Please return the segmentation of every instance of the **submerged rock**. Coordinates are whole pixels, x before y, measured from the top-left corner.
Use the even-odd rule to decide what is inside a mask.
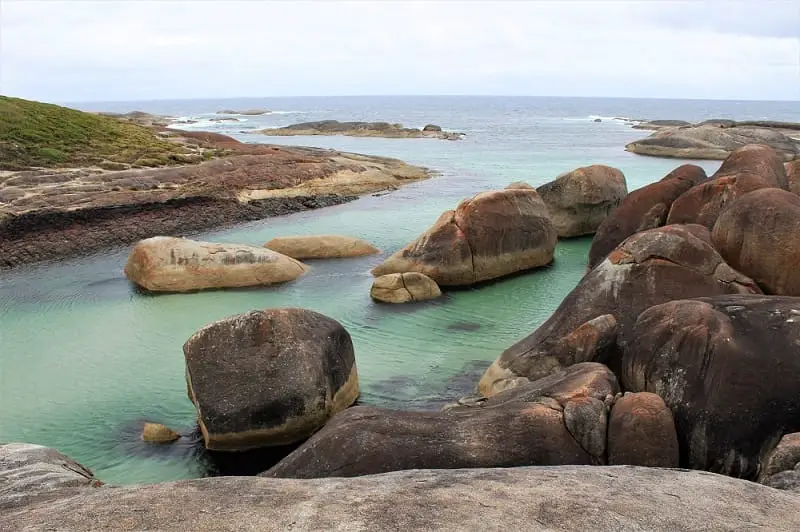
[[[211,450],[238,451],[260,447],[285,445],[303,440],[324,425],[331,416],[351,405],[358,397],[358,379],[351,337],[341,324],[323,315],[304,309],[268,309],[233,316],[208,325],[194,334],[184,345],[187,384],[190,398],[195,405],[206,447]]]
[[[160,236],[146,239],[136,244],[128,259],[124,269],[125,275],[134,283],[150,291],[167,292],[180,292],[213,288],[241,287],[273,284],[293,280],[306,272],[307,267],[298,261],[268,249],[243,245],[210,243],[178,238]]]
[[[357,238],[337,235],[317,235],[313,236],[288,236],[275,238],[266,243],[264,247],[298,260],[309,259],[344,258],[365,256],[379,253],[381,251],[368,242]]]
[[[618,207],[606,217],[598,227],[589,252],[588,268],[592,269],[604,259],[615,248],[624,240],[635,233],[664,225],[672,203],[685,192],[697,184],[707,179],[706,173],[701,167],[694,165],[683,165],[674,170],[659,181],[633,191],[623,199]]]
[[[800,530],[800,496],[744,481],[703,472],[656,468],[575,466],[403,471],[362,477],[301,480],[248,477],[217,477],[154,484],[107,487],[85,486],[86,478],[61,464],[75,462],[53,450],[38,459],[31,455],[24,466],[8,459],[11,444],[0,446],[0,479],[5,480],[0,495],[4,524],[9,530],[185,530],[188,524],[199,530],[290,530],[483,530],[488,527],[506,530],[739,530],[752,528],[755,515],[759,525],[771,530]],[[76,485],[52,492],[44,483],[53,470]]]
[[[593,165],[576,169],[560,176],[555,180],[537,188],[537,191],[546,205],[559,237],[575,237],[594,233],[603,221],[620,203],[628,195],[625,177],[618,169],[602,165]]]
[[[721,214],[713,227],[712,238],[715,247],[731,266],[753,278],[767,294],[800,296],[800,260],[797,253],[800,248],[800,196],[784,190],[773,188],[766,188],[743,195]]]
[[[726,295],[694,300],[678,300],[651,307],[638,317],[630,337],[620,343],[623,349],[622,380],[626,390],[656,392],[671,410],[674,416],[681,453],[681,466],[755,480],[762,460],[784,434],[800,431],[800,394],[798,390],[800,373],[800,298],[756,295]]]
[[[180,438],[180,434],[179,434],[163,424],[149,422],[145,422],[142,431],[142,440],[153,443],[170,443]]]
[[[437,284],[430,278],[423,274],[415,272],[397,273],[384,275],[376,278],[370,290],[371,299],[387,303],[405,303],[415,301],[423,301],[437,298],[441,296],[441,291]]]
[[[487,397],[524,382],[540,378],[560,368],[583,361],[603,361],[616,372],[620,364],[620,354],[614,340],[629,335],[640,313],[651,306],[676,299],[727,294],[761,292],[755,282],[729,267],[711,245],[708,230],[700,226],[685,226],[675,225],[645,231],[629,237],[601,263],[585,276],[563,301],[550,318],[533,333],[510,347],[491,365],[479,382],[479,392]]]
[[[373,269],[372,273],[375,277],[392,273],[419,272],[428,276],[441,286],[469,285],[548,264],[552,261],[557,235],[548,215],[547,208],[537,192],[531,188],[519,188],[515,187],[502,190],[485,192],[460,202],[456,209],[444,212],[433,226],[414,241]]]

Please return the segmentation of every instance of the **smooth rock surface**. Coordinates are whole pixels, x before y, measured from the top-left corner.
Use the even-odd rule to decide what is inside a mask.
[[[374,276],[415,271],[429,276],[440,286],[464,286],[505,276],[514,273],[546,265],[552,261],[557,235],[544,204],[536,190],[512,185],[512,188],[481,193],[459,203],[456,209],[444,212],[433,226],[419,237],[372,270]]]
[[[755,280],[766,294],[800,296],[800,196],[778,188],[766,188],[743,195],[721,214],[713,227],[712,238],[715,247],[730,265]]]
[[[572,432],[565,421],[567,410],[576,411],[569,403],[587,398],[598,399],[601,406],[605,397],[618,391],[617,378],[602,364],[581,364],[568,369],[541,381],[497,396],[476,406],[455,406],[439,412],[390,410],[367,407],[354,407],[334,417],[328,424],[292,453],[263,475],[274,477],[309,478],[337,476],[355,476],[406,469],[480,467],[505,467],[529,465],[593,464],[592,451],[602,456],[605,445],[605,417],[585,415],[571,421]],[[580,442],[572,434],[579,434]]]
[[[648,391],[637,393],[627,393],[615,402],[609,416],[608,443],[608,465],[633,465],[651,467],[679,467],[679,446],[673,416],[661,397]]]
[[[159,423],[145,422],[142,431],[142,439],[145,441],[155,443],[170,443],[180,438],[180,434],[179,434],[168,427]]]
[[[479,392],[487,397],[525,381],[538,379],[558,368],[585,361],[603,361],[616,373],[621,362],[620,353],[614,340],[629,334],[641,312],[654,305],[676,299],[736,293],[761,293],[755,282],[729,267],[710,244],[708,230],[700,226],[672,225],[645,231],[629,237],[600,264],[584,276],[576,288],[571,291],[549,319],[530,335],[505,350],[484,374],[479,383]]]
[[[727,295],[693,300],[678,300],[651,307],[639,316],[628,340],[621,342],[623,351],[622,381],[626,390],[657,393],[673,412],[681,453],[681,466],[755,480],[762,462],[784,434],[800,431],[800,313],[800,298],[756,295]]]
[[[561,175],[554,180],[537,188],[537,191],[546,205],[551,219],[559,237],[575,237],[595,233],[600,224],[620,203],[628,194],[626,181],[623,173],[618,169],[602,165],[585,166]]]
[[[150,291],[163,292],[181,292],[214,288],[243,287],[274,284],[293,280],[307,271],[307,267],[298,261],[268,249],[236,244],[222,244],[196,241],[180,238],[159,236],[146,239],[137,243],[128,258],[124,271],[129,280]]]
[[[312,236],[288,236],[275,238],[266,243],[264,247],[298,260],[358,257],[376,254],[381,251],[368,242],[357,238],[338,235],[316,235]]]
[[[352,404],[359,395],[357,373],[352,342],[346,330],[336,321],[310,310],[288,308],[253,311],[223,319],[206,326],[190,337],[184,345],[188,393],[197,410],[199,423],[207,449],[227,451],[241,451],[254,448],[284,445],[303,440],[324,425],[329,418]]]
[[[61,461],[72,461],[56,452],[57,458],[32,463],[33,471],[22,473],[6,460],[6,445],[0,450],[0,489],[0,507],[3,513],[3,526],[9,529],[120,530],[305,530],[367,531],[378,530],[506,530],[564,531],[606,530],[631,531],[717,530],[732,531],[759,528],[783,532],[800,530],[800,496],[748,482],[703,472],[621,466],[613,467],[577,466],[405,471],[354,478],[301,480],[248,477],[219,477],[147,485],[112,487],[73,487],[61,493],[52,493],[31,477]],[[67,469],[62,474],[84,484],[87,478]],[[24,500],[13,497],[22,491],[28,495]]]
[[[598,227],[589,252],[588,268],[592,269],[623,241],[634,233],[663,226],[672,203],[686,191],[707,179],[706,173],[701,167],[694,165],[684,165],[675,169],[659,181],[633,191],[622,200],[620,204]]]
[[[383,275],[375,279],[370,291],[371,299],[386,303],[403,303],[435,299],[441,296],[441,291],[437,284],[429,277],[423,274],[415,272],[408,272]]]

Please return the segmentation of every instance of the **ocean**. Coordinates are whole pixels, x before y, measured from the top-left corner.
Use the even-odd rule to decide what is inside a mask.
[[[424,304],[392,306],[374,304],[369,298],[370,270],[382,257],[311,262],[311,272],[295,282],[275,287],[153,296],[134,290],[121,271],[130,248],[113,250],[73,260],[23,267],[0,275],[0,441],[24,441],[54,447],[80,461],[108,483],[145,483],[213,475],[216,465],[202,450],[193,431],[195,411],[186,394],[182,345],[194,331],[214,320],[245,311],[273,307],[304,307],[340,320],[353,337],[362,393],[360,403],[402,409],[436,408],[471,392],[481,372],[500,352],[541,325],[584,274],[590,237],[559,241],[553,265],[476,288],[448,292],[443,299]],[[342,234],[368,239],[388,254],[404,246],[461,199],[520,180],[539,186],[566,171],[590,164],[607,164],[624,171],[630,191],[657,180],[686,161],[643,157],[624,152],[624,144],[648,134],[614,118],[698,120],[716,118],[800,121],[800,102],[760,102],[514,97],[336,97],[73,103],[67,105],[84,110],[122,112],[138,110],[196,120],[180,127],[221,132],[247,142],[313,146],[395,157],[436,170],[438,176],[385,195],[368,196],[345,205],[259,221],[197,235],[200,239],[260,245],[275,236],[298,234]],[[265,137],[254,130],[325,119],[399,122],[416,128],[431,123],[468,134],[463,140],[351,138],[345,137]],[[161,422],[187,435],[174,445],[154,446],[139,441],[142,420]],[[240,122],[212,122],[218,109],[270,108],[272,115],[242,117]],[[694,161],[711,174],[720,162]]]

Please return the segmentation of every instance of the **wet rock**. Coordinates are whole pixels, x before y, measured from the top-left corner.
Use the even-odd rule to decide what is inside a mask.
[[[712,237],[715,247],[730,265],[754,279],[765,292],[771,294],[800,296],[800,263],[797,251],[800,247],[800,196],[778,188],[765,188],[742,196],[720,215],[713,228]]]
[[[548,215],[547,208],[535,190],[523,188],[511,188],[502,190],[481,193],[460,203],[456,209],[444,212],[434,225],[419,237],[372,270],[375,277],[392,273],[419,272],[428,276],[441,286],[463,286],[497,278],[521,271],[546,265],[552,261],[557,235]]]
[[[170,443],[180,438],[180,434],[179,434],[163,424],[149,422],[145,422],[142,431],[142,440],[153,443]]]
[[[317,430],[332,416],[352,404],[358,397],[358,379],[352,343],[349,334],[339,323],[318,313],[302,309],[268,309],[233,316],[213,323],[196,332],[184,345],[187,384],[190,397],[196,408],[206,447],[211,450],[238,451],[261,447],[285,445],[302,440]]]
[[[800,380],[800,298],[754,295],[726,295],[694,300],[678,300],[651,307],[639,316],[629,338],[622,343],[623,361],[621,375],[625,388],[632,391],[646,391],[658,394],[673,413],[680,449],[682,467],[705,470],[754,480],[762,460],[784,434],[800,431],[800,396],[797,384]]]
[[[555,227],[559,237],[574,237],[595,233],[600,224],[620,203],[628,195],[625,177],[618,169],[602,165],[593,165],[574,170],[560,176],[555,180],[537,188],[537,191],[546,205],[551,219]]]
[[[370,291],[371,299],[386,303],[403,303],[435,299],[441,296],[441,291],[436,283],[426,275],[415,272],[382,275],[375,279]]]
[[[640,392],[638,393],[628,393],[616,401],[610,413],[608,435],[608,465],[634,465],[652,467],[679,467],[679,454],[678,441],[672,414],[660,396],[653,393]]]
[[[293,280],[306,272],[307,267],[300,262],[268,249],[235,244],[222,244],[194,241],[186,239],[160,236],[143,240],[137,243],[130,255],[125,266],[125,275],[134,283],[150,291],[165,292],[181,292],[214,288],[242,287],[273,284]]]
[[[663,226],[672,203],[682,194],[697,184],[707,179],[705,172],[701,167],[694,165],[684,165],[671,172],[661,180],[634,191],[624,198],[619,205],[598,227],[589,252],[588,268],[592,269],[625,239],[637,232]]]
[[[264,244],[264,247],[298,260],[358,257],[376,254],[381,251],[368,242],[355,238],[337,235],[318,235],[314,236],[295,236],[277,237]]]
[[[481,378],[479,389],[483,395],[489,396],[525,381],[538,379],[559,368],[583,361],[601,361],[617,372],[620,364],[620,353],[613,339],[629,335],[640,313],[651,306],[675,299],[735,293],[760,293],[759,289],[753,281],[732,269],[706,240],[697,236],[709,233],[706,229],[675,225],[637,233],[625,241],[600,264],[585,276],[574,290],[567,296],[549,319],[533,333],[505,350]]]

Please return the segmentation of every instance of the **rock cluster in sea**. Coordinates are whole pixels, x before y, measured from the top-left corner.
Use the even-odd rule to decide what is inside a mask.
[[[378,301],[414,303],[440,295],[440,287],[471,285],[549,264],[558,238],[595,232],[586,274],[546,322],[500,354],[477,383],[477,396],[455,399],[440,411],[404,411],[353,405],[359,395],[355,350],[346,329],[337,321],[305,309],[266,309],[232,316],[202,328],[184,344],[187,385],[207,448],[230,452],[292,443],[300,445],[258,478],[227,478],[112,490],[99,487],[90,472],[54,451],[14,445],[0,447],[0,474],[12,477],[12,490],[0,488],[0,507],[11,508],[13,522],[52,523],[55,515],[37,501],[60,497],[73,523],[90,510],[103,518],[155,500],[164,507],[157,517],[130,521],[145,528],[171,526],[201,501],[223,508],[249,500],[248,523],[262,522],[278,510],[298,518],[302,511],[281,498],[312,500],[320,489],[326,493],[325,519],[302,522],[312,529],[345,518],[333,510],[352,501],[348,491],[364,485],[360,502],[387,515],[392,508],[424,502],[436,511],[401,518],[374,515],[371,522],[416,527],[439,525],[438,508],[456,513],[477,489],[486,505],[541,513],[543,497],[559,497],[558,523],[584,530],[587,503],[593,520],[615,517],[609,528],[742,528],[743,518],[757,513],[765,526],[776,529],[800,528],[800,270],[797,258],[800,229],[800,198],[791,191],[797,169],[769,147],[748,145],[733,151],[714,176],[693,165],[682,165],[657,182],[628,194],[621,171],[601,166],[582,167],[538,189],[521,182],[462,201],[416,239],[375,267],[371,296]],[[195,252],[185,253],[172,241],[153,256],[134,250],[130,271],[170,265],[164,275],[174,287],[201,274],[223,287],[234,268],[256,269],[262,261],[254,250],[225,245],[212,253],[206,244],[184,241]],[[345,237],[306,237],[268,242],[294,257],[325,258],[363,255],[375,248]],[[251,272],[239,275],[264,285],[270,278]],[[219,254],[205,271],[202,257]],[[636,487],[634,498],[620,486]],[[538,483],[548,489],[517,488]],[[687,468],[707,473],[654,468]],[[517,524],[504,512],[503,523]],[[340,477],[387,475],[346,480]],[[322,479],[304,482],[279,479]]]

